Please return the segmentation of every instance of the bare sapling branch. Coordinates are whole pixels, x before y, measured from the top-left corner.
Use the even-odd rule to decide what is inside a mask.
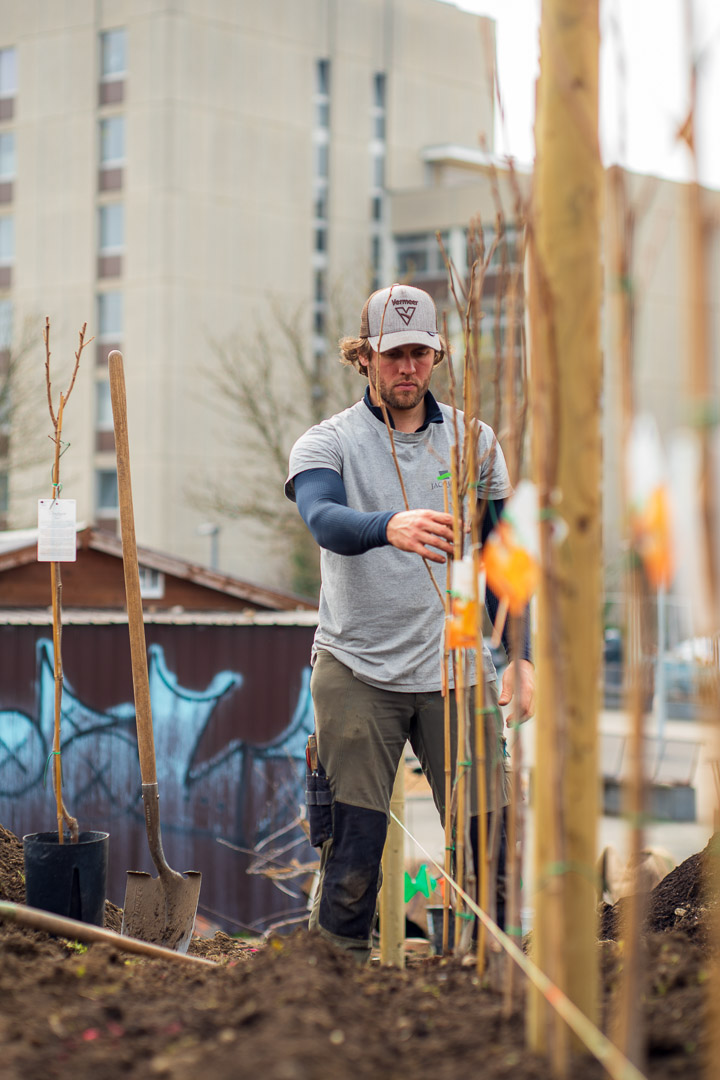
[[[63,678],[61,641],[62,633],[62,587],[61,564],[54,560],[51,564],[51,577],[55,698],[55,715],[52,757],[53,761],[52,775],[55,795],[58,838],[60,844],[64,843],[64,825],[68,828],[73,844],[79,841],[79,828],[77,819],[72,816],[64,803],[62,789],[61,746],[61,725]],[[83,350],[93,339],[85,341],[86,323],[80,329],[78,347],[75,353],[75,363],[67,390],[59,395],[57,413],[53,405],[50,372],[50,318],[46,317],[43,338],[45,346],[45,371],[48,406],[53,428],[54,457],[52,472],[52,500],[58,500],[61,490],[60,471],[63,413],[75,383]]]

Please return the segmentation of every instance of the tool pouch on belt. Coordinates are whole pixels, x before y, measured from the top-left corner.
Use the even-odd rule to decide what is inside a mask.
[[[311,844],[316,847],[321,847],[332,835],[332,818],[330,785],[324,769],[318,759],[316,737],[312,734],[308,739],[306,751],[306,800]]]

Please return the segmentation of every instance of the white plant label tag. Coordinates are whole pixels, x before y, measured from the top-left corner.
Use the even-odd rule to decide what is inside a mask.
[[[76,499],[39,499],[38,504],[38,535],[37,560],[43,562],[76,562]]]

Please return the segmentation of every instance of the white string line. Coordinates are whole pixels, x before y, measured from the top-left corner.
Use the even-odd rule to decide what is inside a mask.
[[[646,1080],[646,1078],[570,999],[522,951],[455,881],[445,871],[410,832],[391,810],[390,816],[448,882],[455,891],[480,919],[488,931],[515,962],[587,1048],[605,1068],[614,1080]]]

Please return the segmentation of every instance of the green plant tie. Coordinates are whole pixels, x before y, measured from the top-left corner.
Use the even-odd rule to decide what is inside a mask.
[[[505,932],[508,936],[515,937],[522,937],[522,927],[516,926],[506,927]]]
[[[475,918],[475,915],[472,913],[461,912],[457,912],[455,917],[467,920],[471,920]]]
[[[575,873],[589,881],[596,887],[598,883],[598,878],[596,873],[585,865],[581,863],[571,861],[567,862],[558,861],[545,865],[544,872],[540,884],[540,888],[544,888],[549,878],[561,876],[570,873]]]
[[[46,783],[47,773],[51,757],[55,755],[60,756],[60,751],[51,751],[46,760],[43,776],[43,787],[46,788]]]

